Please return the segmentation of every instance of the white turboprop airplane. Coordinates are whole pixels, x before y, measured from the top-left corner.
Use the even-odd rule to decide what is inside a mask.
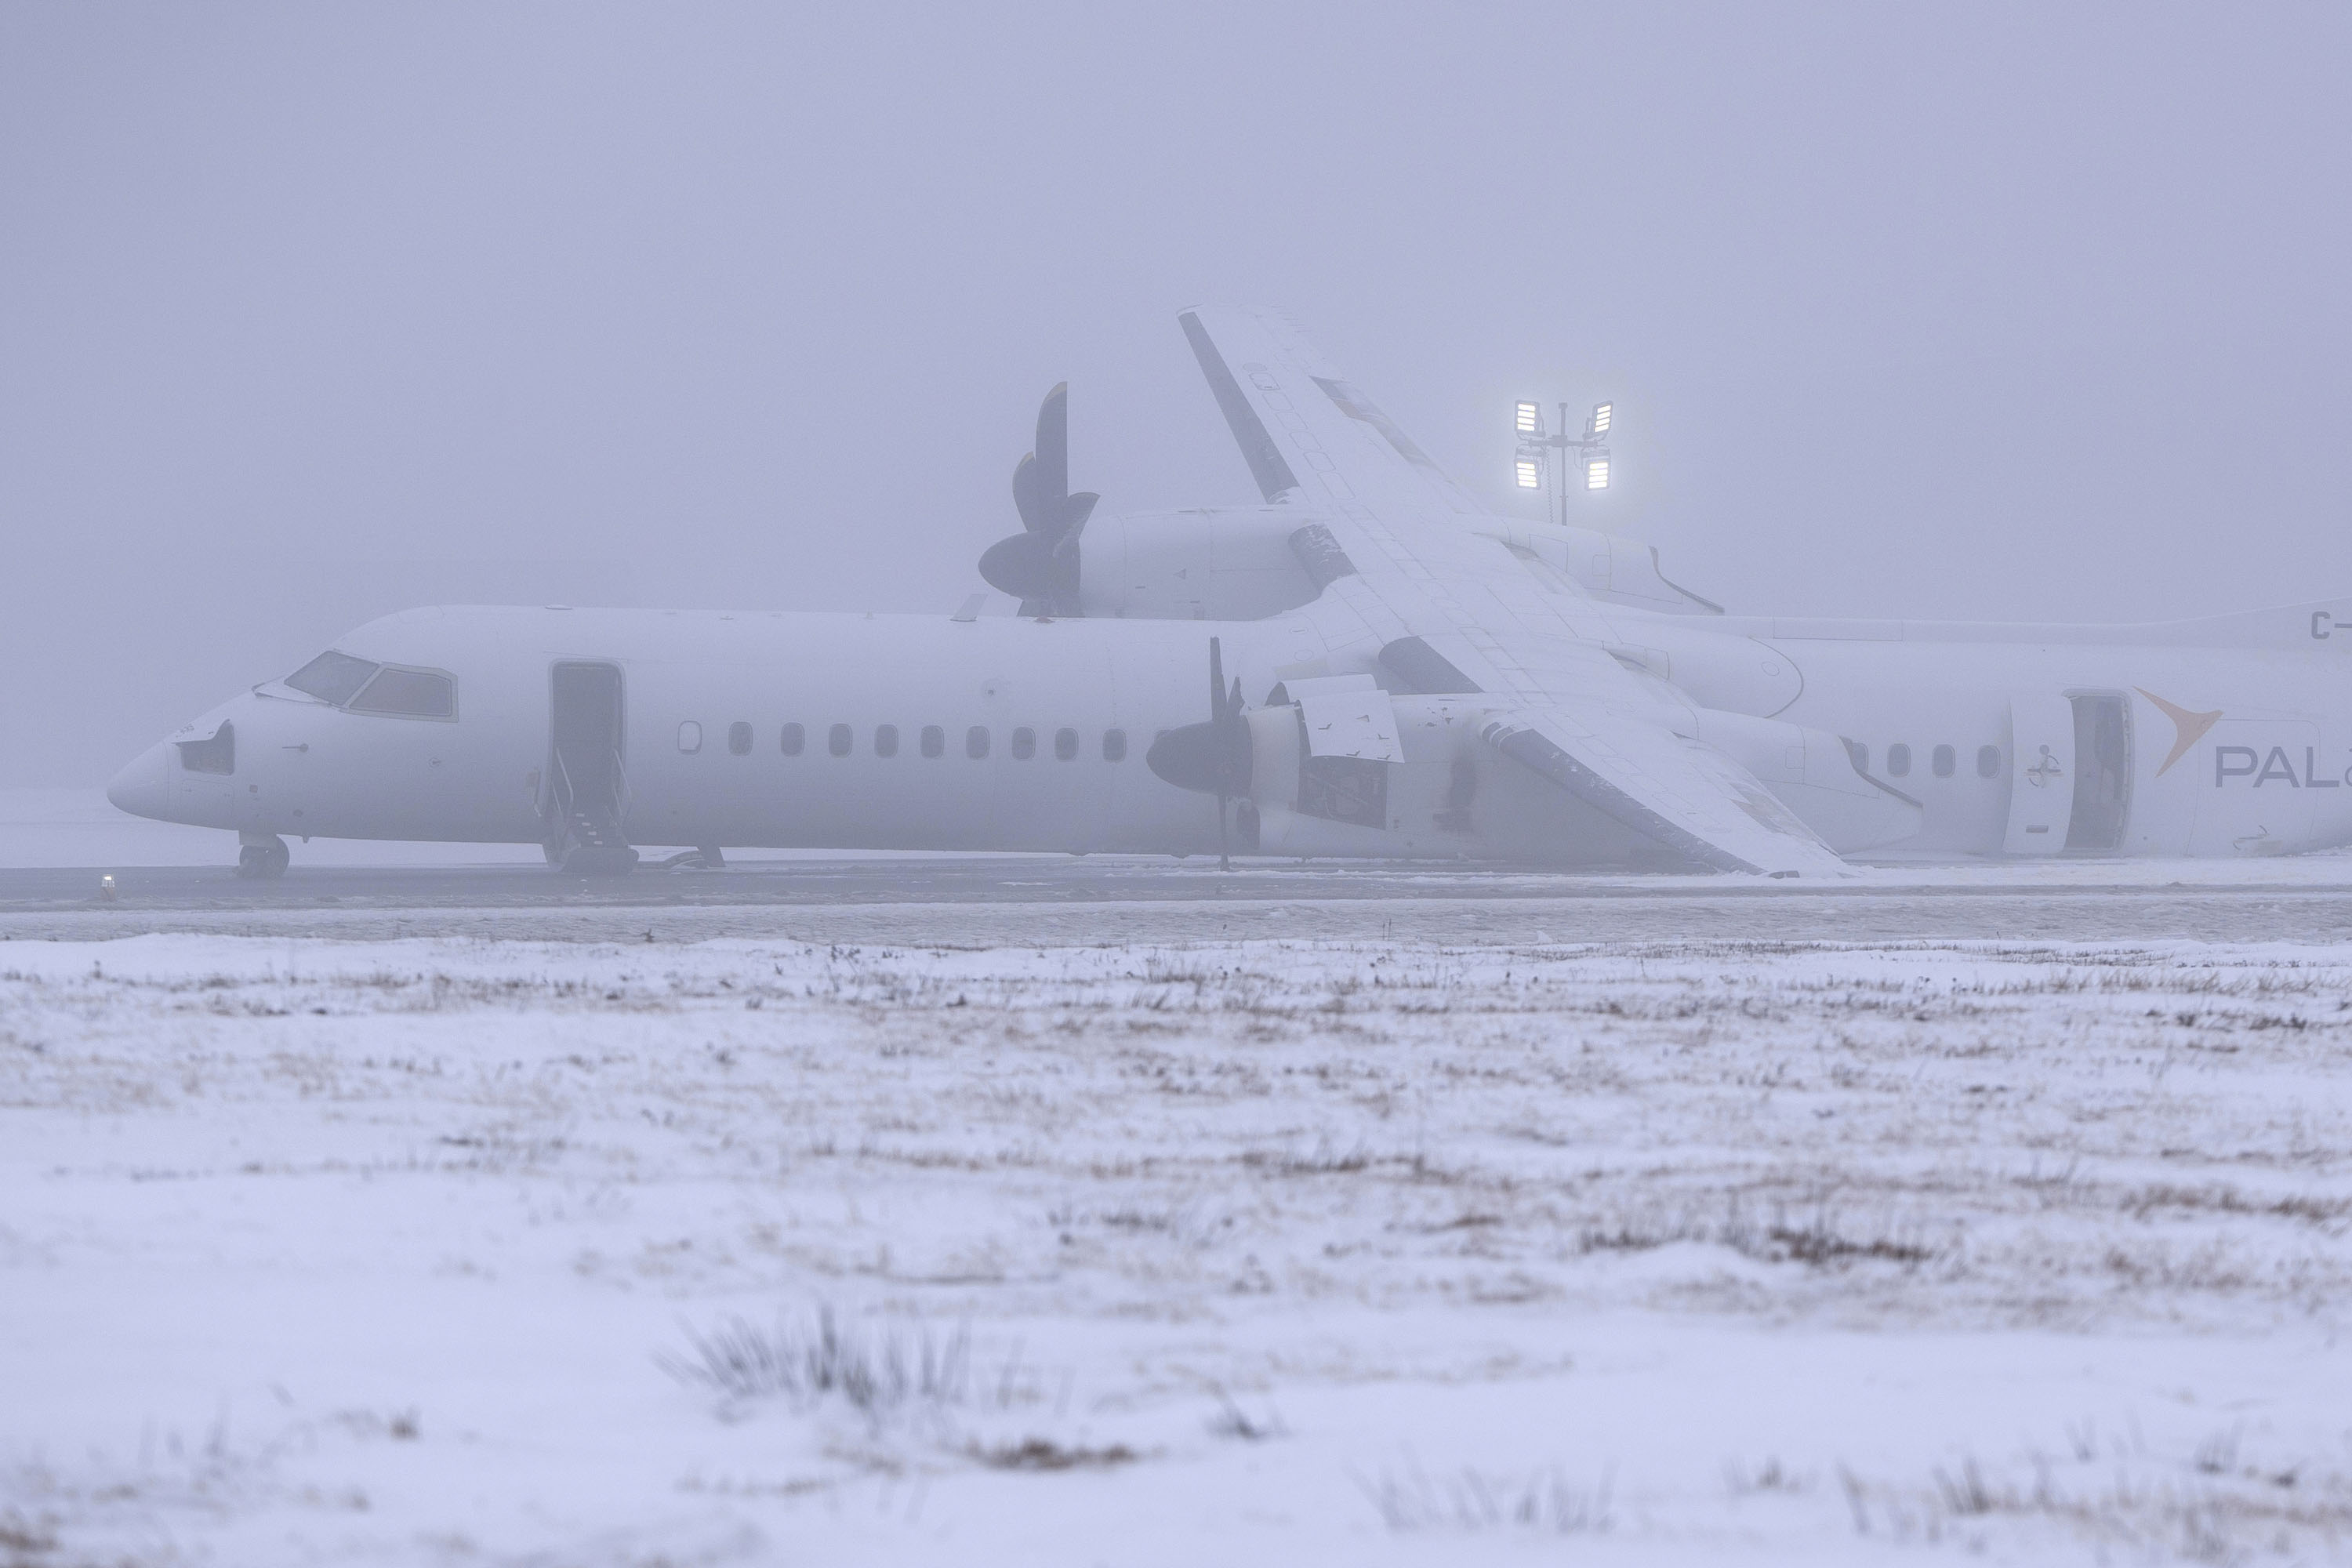
[[[277,876],[289,863],[285,836],[544,844],[551,863],[583,872],[627,869],[640,844],[795,847],[1264,853],[1840,876],[1849,857],[2248,856],[2352,843],[2352,598],[2195,621],[2119,627],[1779,619],[1727,615],[1664,579],[1653,552],[1591,531],[1504,519],[1464,492],[1276,312],[1203,307],[1179,319],[1266,504],[1088,522],[1096,497],[1067,492],[1065,395],[1051,395],[1013,488],[1025,529],[982,556],[982,575],[1024,600],[1022,616],[926,616],[493,607],[417,608],[369,623],[285,679],[264,681],[145,752],[111,783],[110,800],[136,815],[237,831],[241,875]]]

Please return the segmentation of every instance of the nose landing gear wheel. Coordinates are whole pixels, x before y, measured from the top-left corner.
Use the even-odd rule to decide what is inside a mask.
[[[283,877],[290,862],[290,850],[281,838],[272,836],[263,842],[248,842],[242,845],[236,873],[239,879],[274,880]]]

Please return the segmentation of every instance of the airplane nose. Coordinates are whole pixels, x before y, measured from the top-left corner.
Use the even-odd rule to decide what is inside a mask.
[[[146,751],[120,772],[108,785],[107,795],[110,804],[128,813],[152,818],[164,818],[168,803],[169,757],[167,743],[158,743]]]

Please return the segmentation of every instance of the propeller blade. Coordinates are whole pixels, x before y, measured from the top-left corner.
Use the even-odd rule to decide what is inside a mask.
[[[1221,847],[1228,832],[1227,805],[1234,793],[1247,794],[1252,778],[1253,742],[1244,710],[1243,686],[1237,676],[1228,689],[1223,673],[1221,638],[1210,639],[1210,701],[1207,720],[1162,732],[1147,751],[1146,764],[1156,776],[1177,787],[1211,794],[1218,798]],[[1227,852],[1221,847],[1221,863]]]
[[[1022,614],[1082,616],[1080,536],[1099,498],[1092,492],[1067,492],[1067,383],[1057,384],[1040,405],[1034,449],[1017,463],[1011,486],[1024,532],[994,543],[981,558],[981,574],[990,584],[1022,600]]]
[[[981,575],[992,587],[1022,600],[1048,597],[1058,576],[1051,547],[1040,534],[1023,532],[1002,540],[982,553],[979,565]]]
[[[1067,458],[1067,382],[1057,384],[1047,395],[1041,406],[1036,426],[1034,493],[1041,515],[1050,520],[1048,526],[1056,526],[1064,522],[1068,489]]]
[[[1072,531],[1064,534],[1048,557],[1045,592],[1039,595],[1046,604],[1045,613],[1057,616],[1077,616],[1083,614],[1080,600],[1081,558],[1078,532]]]
[[[1025,531],[1034,532],[1047,531],[1054,521],[1037,496],[1037,466],[1034,453],[1024,455],[1017,465],[1013,479],[1013,491],[1016,508]]]

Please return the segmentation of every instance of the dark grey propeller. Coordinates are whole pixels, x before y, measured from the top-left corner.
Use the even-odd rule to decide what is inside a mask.
[[[1034,450],[1020,460],[1012,485],[1024,531],[992,544],[980,558],[980,574],[992,586],[1022,599],[1022,613],[1062,616],[1080,616],[1080,536],[1098,497],[1092,492],[1069,493],[1067,473],[1067,387],[1065,382],[1053,388],[1039,409]]]
[[[1154,775],[1177,787],[1212,794],[1217,796],[1221,868],[1229,868],[1228,807],[1232,795],[1247,794],[1251,779],[1253,746],[1239,677],[1226,689],[1223,669],[1220,639],[1212,637],[1209,645],[1211,716],[1208,721],[1163,731],[1148,750],[1145,762]]]

